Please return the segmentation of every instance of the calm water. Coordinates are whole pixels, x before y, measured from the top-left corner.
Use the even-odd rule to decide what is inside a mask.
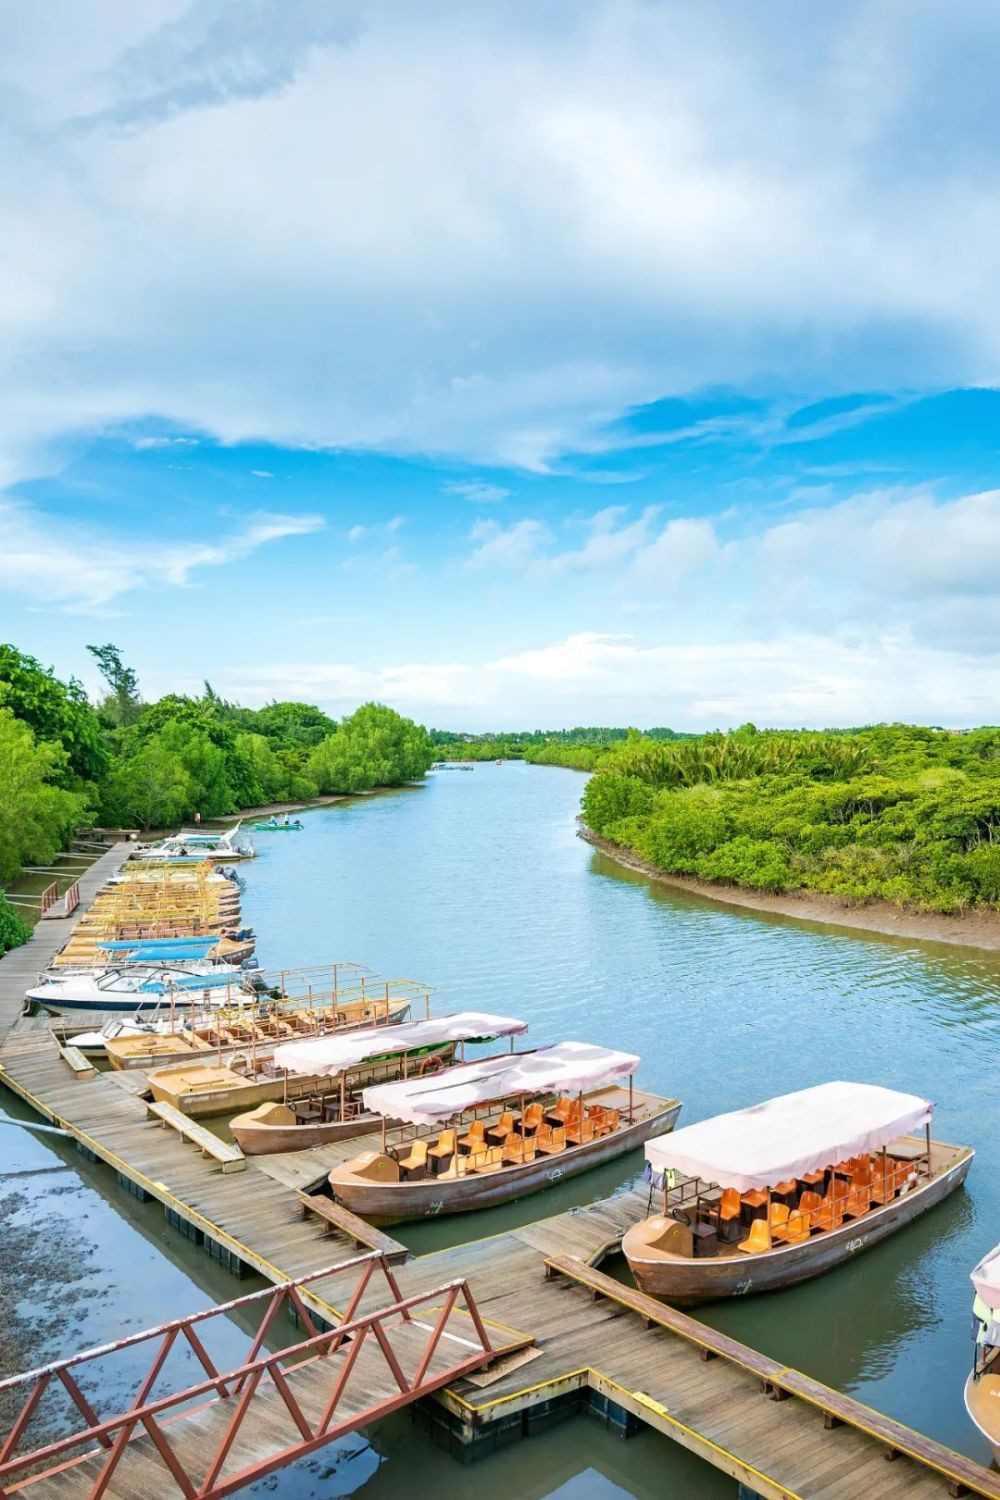
[[[684,1099],[682,1123],[832,1077],[867,1079],[923,1093],[938,1100],[937,1135],[978,1148],[967,1189],[907,1231],[853,1263],[803,1288],[702,1310],[706,1320],[978,1458],[986,1457],[964,1416],[960,1393],[969,1359],[970,1266],[1000,1237],[1000,1126],[988,1082],[999,1051],[1000,960],[936,945],[862,935],[732,911],[657,887],[608,861],[574,836],[582,777],[559,769],[508,764],[431,775],[427,786],[310,813],[301,834],[256,838],[262,856],[247,871],[246,915],[262,936],[258,955],[267,967],[351,958],[438,986],[437,1011],[474,1006],[525,1016],[535,1042],[583,1037],[640,1052],[644,1084]],[[161,1210],[125,1199],[102,1169],[80,1168],[80,1159],[7,1128],[0,1131],[0,1230],[26,1255],[41,1215],[54,1216],[61,1245],[33,1255],[0,1336],[0,1367],[23,1363],[148,1322],[151,1291],[167,1315],[234,1294],[237,1284],[164,1225]],[[732,1484],[652,1434],[624,1444],[591,1423],[573,1422],[464,1471],[402,1417],[260,1487],[278,1495],[411,1497],[418,1464],[421,1494],[443,1486],[452,1495],[586,1497],[732,1494]],[[632,1159],[505,1211],[411,1228],[406,1236],[417,1251],[486,1233],[609,1192],[642,1166]],[[74,1170],[41,1171],[65,1160]]]

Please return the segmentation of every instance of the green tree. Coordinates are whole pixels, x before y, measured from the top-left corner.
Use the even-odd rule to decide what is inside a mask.
[[[58,744],[66,754],[59,772],[60,780],[68,787],[75,780],[96,779],[105,771],[108,758],[99,721],[80,684],[73,680],[65,684],[34,658],[19,651],[11,644],[0,644],[0,702],[29,727],[38,741]]]
[[[102,817],[108,825],[129,827],[138,824],[145,832],[154,827],[167,827],[179,822],[194,810],[191,778],[175,752],[156,737],[145,742],[130,756],[116,758],[102,789]]]
[[[90,800],[85,792],[71,791],[57,784],[65,772],[66,754],[56,743],[48,742],[38,743],[28,725],[17,719],[9,708],[0,708],[0,880],[7,881],[14,877],[24,863],[49,864],[73,828],[87,816]]]
[[[95,659],[99,669],[109,689],[109,695],[102,705],[105,715],[114,726],[126,728],[137,720],[141,710],[137,673],[125,664],[119,648],[109,643],[102,646],[88,645],[86,649]]]
[[[422,777],[433,762],[434,754],[426,730],[384,705],[369,702],[341,721],[334,734],[327,737],[310,755],[305,771],[323,792],[356,792],[379,786],[395,786]]]

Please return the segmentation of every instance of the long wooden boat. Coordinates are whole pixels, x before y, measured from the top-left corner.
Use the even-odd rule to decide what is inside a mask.
[[[994,1461],[1000,1466],[1000,1246],[996,1246],[972,1271],[971,1277],[975,1290],[973,1315],[976,1332],[975,1357],[965,1385],[964,1400],[969,1417],[991,1449]]]
[[[365,1152],[328,1174],[334,1194],[347,1208],[378,1225],[470,1211],[519,1198],[629,1152],[653,1135],[671,1130],[681,1107],[679,1101],[636,1091],[632,1081],[639,1057],[581,1043],[569,1042],[456,1067],[440,1078],[367,1088],[362,1094],[365,1107],[383,1118],[383,1150]],[[390,1143],[389,1135],[399,1133],[398,1143]],[[389,1120],[403,1123],[390,1131]]]
[[[576,1146],[568,1146],[556,1156],[540,1155],[529,1162],[479,1172],[462,1170],[459,1156],[454,1171],[415,1182],[400,1181],[398,1155],[367,1151],[329,1174],[329,1182],[338,1201],[373,1224],[384,1225],[478,1210],[519,1199],[606,1163],[642,1146],[649,1136],[671,1130],[682,1107],[680,1101],[633,1090],[634,1119],[613,1133]],[[617,1086],[584,1093],[584,1105],[627,1111],[629,1092]]]
[[[171,1104],[183,1113],[195,1118],[250,1110],[263,1103],[303,1098],[315,1093],[322,1080],[319,1075],[292,1076],[276,1067],[273,1048],[250,1048],[244,1045],[238,1058],[230,1053],[230,1065],[201,1063],[194,1059],[175,1066],[159,1066],[148,1073],[148,1083],[154,1100]],[[378,1030],[398,1024],[405,1020],[411,1002],[402,1000],[395,1003],[386,1019],[384,1009],[374,1010],[339,1028],[343,1032],[371,1030],[376,1021]]]
[[[964,1182],[974,1155],[971,1149],[930,1140],[931,1102],[869,1085],[834,1083],[809,1089],[691,1126],[664,1140],[650,1139],[645,1150],[653,1174],[666,1174],[663,1212],[629,1228],[623,1239],[623,1251],[640,1290],[682,1306],[794,1285],[850,1260],[935,1206]],[[923,1135],[909,1133],[923,1124]]]
[[[237,1116],[230,1123],[231,1134],[246,1156],[300,1150],[365,1134],[379,1128],[380,1116],[365,1108],[361,1096],[362,1085],[379,1081],[374,1074],[359,1081],[359,1064],[393,1063],[381,1074],[383,1080],[421,1078],[438,1073],[450,1058],[440,1048],[448,1042],[464,1062],[466,1045],[481,1045],[506,1037],[511,1039],[527,1030],[526,1021],[480,1012],[463,1012],[394,1027],[388,1035],[382,1030],[284,1043],[275,1050],[275,1063],[290,1075],[303,1075],[311,1080],[306,1103],[263,1103],[255,1109]]]

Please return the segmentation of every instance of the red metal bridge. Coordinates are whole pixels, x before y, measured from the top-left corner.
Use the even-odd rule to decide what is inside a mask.
[[[222,1304],[0,1382],[0,1401],[21,1408],[0,1445],[0,1498],[28,1492],[33,1500],[179,1494],[192,1500],[224,1496],[416,1400],[489,1362],[496,1354],[466,1281],[459,1279],[405,1298],[388,1263],[377,1251]],[[245,1357],[233,1368],[220,1369],[206,1347],[203,1324],[234,1317],[253,1328]],[[130,1372],[138,1350],[145,1370],[126,1409],[103,1417],[96,1408],[95,1390],[116,1388],[114,1362],[126,1354]],[[296,1316],[305,1337],[276,1352],[265,1347],[281,1314]],[[171,1357],[190,1371],[192,1356],[205,1378],[157,1395]],[[347,1276],[353,1281],[333,1292],[344,1309],[339,1323],[330,1327],[317,1313],[317,1305],[333,1316],[319,1285]],[[387,1301],[361,1314],[363,1300],[381,1276]],[[62,1435],[49,1435],[54,1422]]]

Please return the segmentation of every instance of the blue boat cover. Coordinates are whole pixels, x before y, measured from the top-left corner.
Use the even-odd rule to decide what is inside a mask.
[[[144,952],[152,948],[181,947],[185,948],[196,945],[207,951],[217,944],[218,939],[213,936],[188,935],[170,937],[124,940],[114,940],[98,941],[97,946],[106,951],[133,951]]]
[[[193,943],[186,946],[179,945],[173,946],[149,946],[137,951],[133,950],[129,955],[132,959],[144,962],[168,962],[182,960],[204,959],[207,951],[205,947]]]
[[[217,976],[209,975],[179,975],[170,981],[169,985],[162,980],[149,980],[140,984],[139,989],[141,993],[168,993],[169,989],[193,989],[197,990],[220,987],[231,983],[238,976],[222,974]]]

